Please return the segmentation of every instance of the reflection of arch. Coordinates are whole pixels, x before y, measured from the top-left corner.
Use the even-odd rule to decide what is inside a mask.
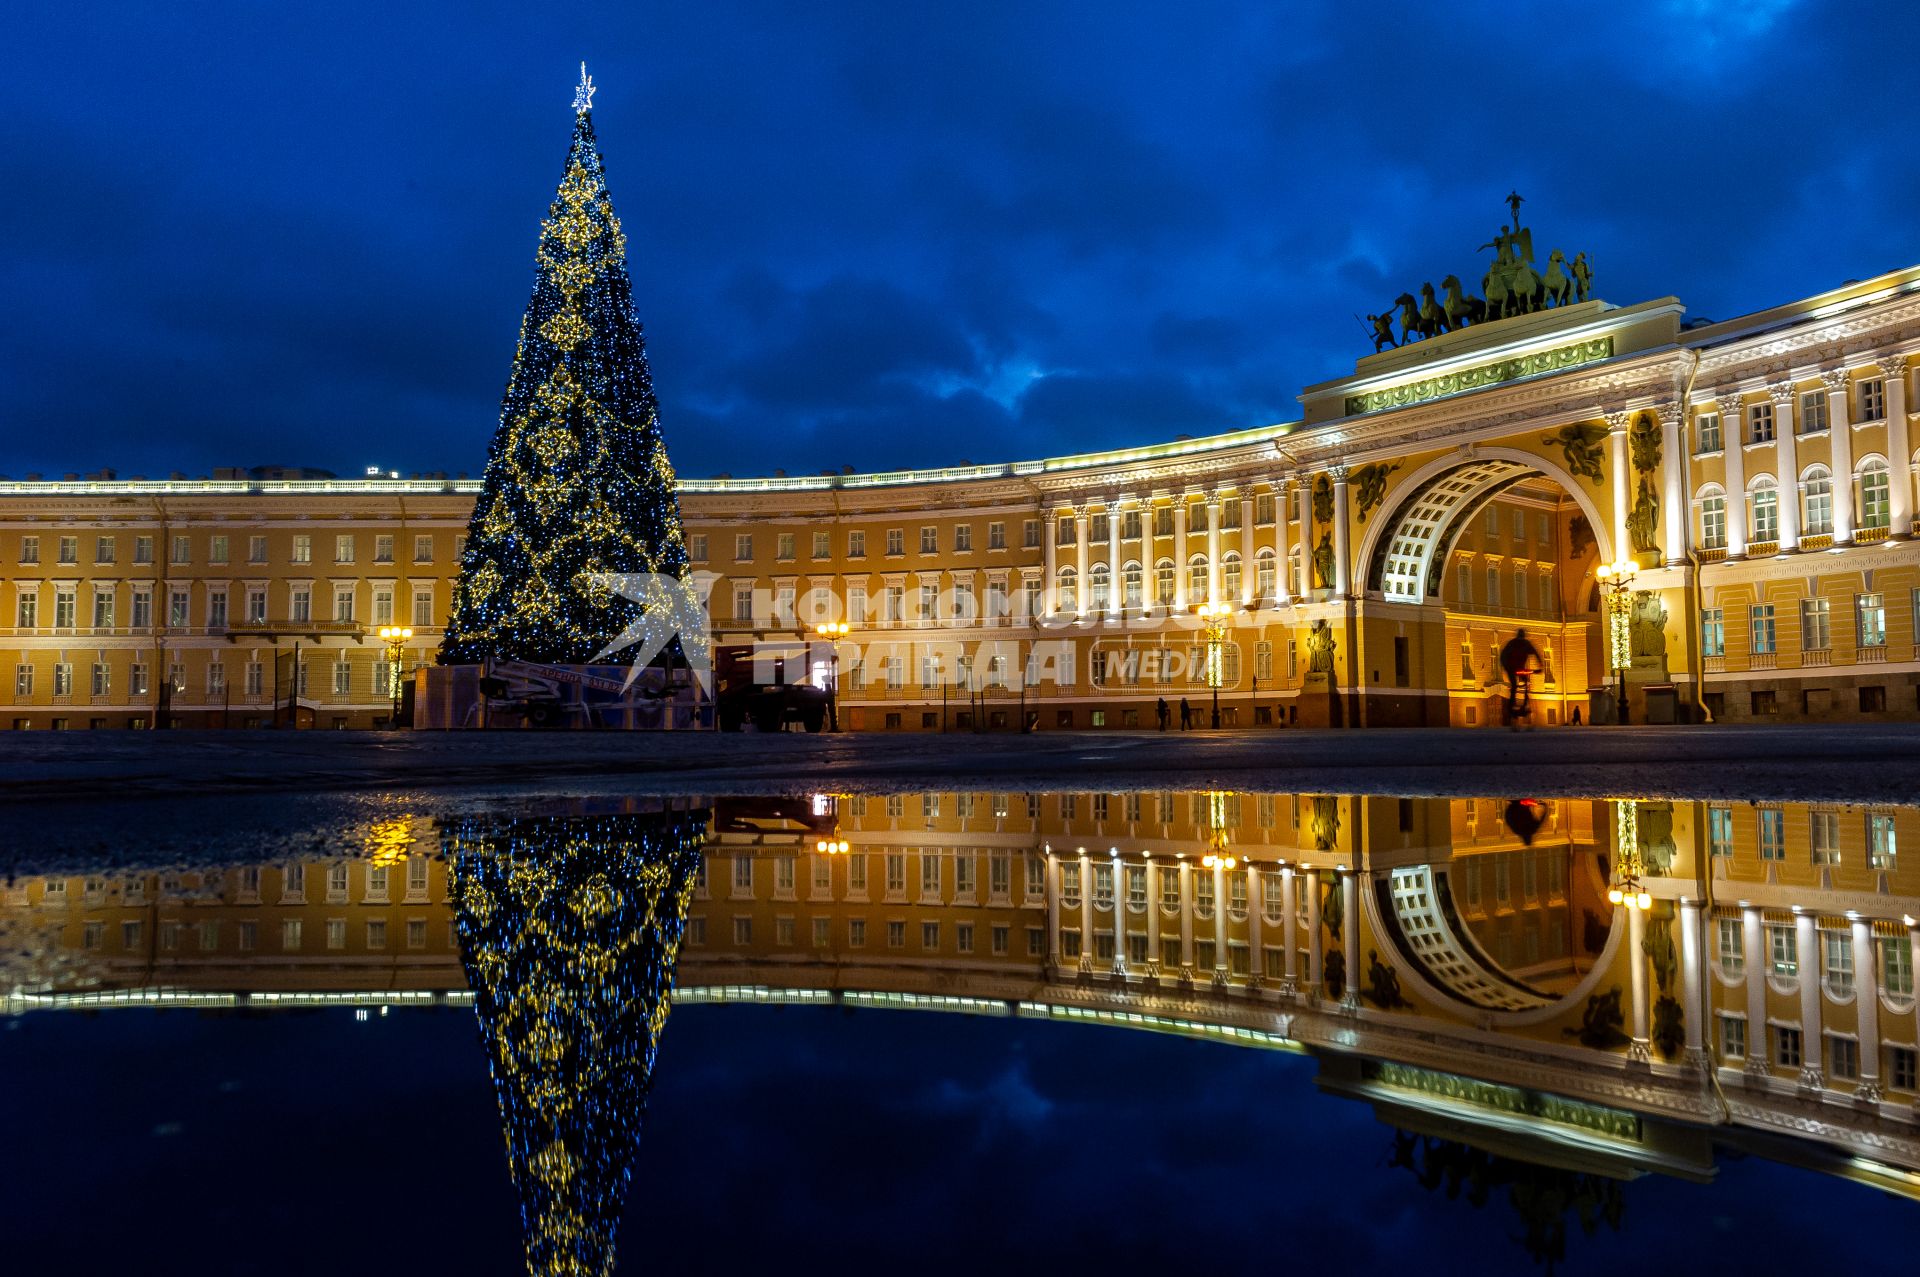
[[[1530,476],[1542,475],[1556,482],[1580,507],[1593,531],[1602,562],[1611,562],[1614,554],[1609,525],[1580,482],[1560,466],[1538,455],[1507,448],[1476,447],[1469,457],[1457,452],[1420,466],[1398,489],[1390,515],[1376,523],[1362,542],[1358,562],[1367,566],[1366,584],[1392,601],[1422,602],[1438,593],[1439,575],[1459,526],[1493,496]]]
[[[1606,979],[1619,979],[1613,968],[1626,931],[1619,909],[1615,911],[1604,948],[1586,975],[1568,993],[1556,996],[1535,991],[1506,974],[1471,934],[1453,909],[1447,865],[1420,865],[1396,869],[1375,879],[1376,891],[1362,893],[1362,906],[1379,949],[1409,990],[1433,1005],[1464,1005],[1509,1025],[1537,1024],[1581,1003]]]

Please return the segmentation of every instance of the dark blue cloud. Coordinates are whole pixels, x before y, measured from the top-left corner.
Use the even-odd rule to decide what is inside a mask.
[[[479,470],[532,275],[532,247],[566,147],[572,64],[587,56],[601,85],[596,114],[676,461],[686,473],[943,463],[1096,448],[1293,418],[1298,387],[1342,373],[1366,344],[1353,318],[1450,271],[1473,278],[1508,189],[1519,188],[1542,246],[1590,252],[1602,295],[1621,304],[1677,293],[1696,313],[1724,318],[1920,259],[1911,213],[1920,183],[1893,122],[1913,117],[1920,86],[1886,50],[1907,13],[1892,3],[1643,1],[1576,10],[1544,5],[1165,5],[773,6],[734,0],[676,8],[334,4],[323,14],[230,1],[182,8],[120,3],[16,6],[0,59],[0,287],[11,308],[0,375],[0,470],[161,472],[280,458],[333,467]]]

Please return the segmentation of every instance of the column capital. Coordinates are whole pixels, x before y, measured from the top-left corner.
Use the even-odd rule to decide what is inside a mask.
[[[1715,407],[1724,420],[1738,420],[1742,410],[1740,391],[1734,390],[1727,390],[1718,393],[1714,398]]]
[[[1789,381],[1781,381],[1770,384],[1767,388],[1767,392],[1776,406],[1786,408],[1793,406],[1798,392],[1793,382]]]
[[[1679,423],[1683,416],[1680,400],[1675,399],[1661,401],[1652,409],[1662,425],[1674,425]]]
[[[1327,466],[1327,472],[1336,484],[1345,484],[1348,479],[1350,468],[1344,461]]]
[[[1632,410],[1622,409],[1607,410],[1604,414],[1610,433],[1622,433],[1627,432],[1634,414]]]
[[[1904,376],[1908,368],[1909,358],[1908,354],[1897,352],[1886,352],[1876,356],[1875,361],[1883,374],[1890,378],[1899,378]]]
[[[1845,393],[1850,385],[1851,376],[1850,371],[1845,365],[1822,369],[1818,374],[1828,393]]]

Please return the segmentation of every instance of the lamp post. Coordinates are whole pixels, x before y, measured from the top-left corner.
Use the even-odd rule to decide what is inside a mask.
[[[1601,566],[1596,571],[1596,580],[1605,592],[1607,608],[1609,665],[1616,677],[1616,724],[1625,725],[1628,720],[1626,674],[1631,664],[1631,636],[1630,632],[1631,586],[1637,572],[1637,565],[1629,559]]]
[[[1219,697],[1222,680],[1222,645],[1231,608],[1225,604],[1209,602],[1200,606],[1197,611],[1205,624],[1207,660],[1206,677],[1211,690],[1211,728],[1221,728]]]
[[[389,690],[391,705],[390,727],[398,728],[401,708],[402,692],[400,664],[404,654],[405,645],[414,635],[410,628],[394,626],[382,626],[376,634],[384,642],[389,671]]]
[[[1226,806],[1227,793],[1223,791],[1209,791],[1208,796],[1208,826],[1207,839],[1209,850],[1202,858],[1202,866],[1209,869],[1217,867],[1230,872],[1237,867],[1237,858],[1230,853],[1228,847],[1229,842]],[[1216,901],[1216,912],[1223,902]]]
[[[822,622],[816,625],[816,635],[826,640],[829,650],[830,665],[829,678],[829,708],[830,730],[837,732],[841,730],[837,712],[838,680],[838,641],[850,633],[850,623],[843,622]]]

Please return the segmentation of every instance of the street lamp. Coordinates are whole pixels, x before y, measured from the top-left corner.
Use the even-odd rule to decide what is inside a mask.
[[[1222,680],[1222,646],[1231,609],[1229,605],[1209,602],[1198,607],[1197,612],[1204,622],[1207,646],[1207,681],[1211,690],[1211,728],[1221,728],[1219,697]]]
[[[414,636],[410,627],[384,626],[377,631],[377,636],[384,642],[389,670],[389,688],[391,704],[390,726],[398,728],[401,711],[402,689],[400,664],[404,654],[405,645]]]
[[[1615,802],[1615,860],[1619,881],[1611,886],[1607,894],[1610,904],[1645,913],[1651,908],[1652,898],[1641,883],[1642,859],[1639,848],[1637,802],[1632,799]]]
[[[1638,570],[1636,564],[1630,560],[1622,560],[1615,563],[1600,566],[1596,571],[1596,579],[1606,594],[1609,664],[1616,677],[1616,723],[1623,725],[1628,721],[1626,675],[1631,663],[1631,636],[1630,631],[1631,587]]]
[[[830,660],[829,687],[830,698],[829,705],[830,731],[841,731],[837,713],[838,675],[838,641],[850,633],[851,627],[848,622],[828,622],[816,624],[816,635],[828,642]]]
[[[1209,791],[1208,796],[1208,829],[1207,838],[1209,850],[1202,858],[1202,866],[1209,869],[1218,867],[1230,872],[1237,867],[1237,858],[1228,853],[1227,793],[1221,791]]]

